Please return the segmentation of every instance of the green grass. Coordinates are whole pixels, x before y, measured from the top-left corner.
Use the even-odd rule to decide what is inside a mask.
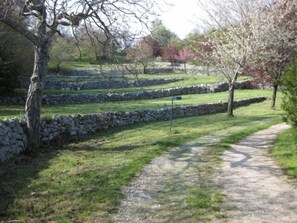
[[[167,98],[150,99],[146,100],[128,101],[100,103],[82,104],[67,105],[47,106],[43,106],[42,115],[49,117],[58,114],[62,115],[77,114],[85,114],[102,112],[113,111],[129,111],[133,110],[154,109],[162,108],[166,107],[171,106],[171,98],[167,97]],[[227,101],[227,92],[223,92],[221,93],[204,94],[186,95],[182,96],[182,100],[174,102],[174,105],[178,106],[183,105],[190,105],[210,103],[215,103],[219,101]],[[24,114],[24,106],[6,105],[0,105],[0,119],[16,117],[22,117]],[[271,97],[271,91],[263,90],[237,90],[235,93],[235,100],[245,99],[247,98],[263,96],[267,97]]]
[[[176,82],[160,85],[155,85],[143,87],[120,88],[118,89],[94,89],[78,90],[80,91],[74,90],[45,90],[44,94],[96,94],[119,93],[133,92],[142,91],[149,91],[154,90],[167,89],[179,87],[196,85],[205,84],[212,84],[224,82],[224,78],[217,76],[208,76],[196,75],[174,74],[156,74],[152,75],[139,75],[139,78],[152,78],[165,79],[172,78],[183,79]],[[27,95],[27,90],[25,89],[17,89],[15,95]],[[90,77],[86,77],[86,79],[79,79],[74,81],[86,81],[90,80]],[[135,80],[135,76],[131,75],[133,76],[129,76],[129,79]],[[61,80],[68,81],[72,81],[68,78],[64,78]],[[244,80],[248,77],[242,77],[242,80]],[[97,79],[92,79],[95,80]]]
[[[132,81],[146,79],[188,79],[196,81],[201,81],[201,83],[207,83],[210,81],[214,83],[218,82],[219,81],[224,81],[224,78],[220,76],[216,76],[196,75],[183,74],[169,73],[147,74],[130,74],[120,75],[108,76],[99,73],[95,75],[91,75],[71,77],[71,75],[49,76],[48,75],[47,80],[64,81],[78,82],[81,81],[90,81],[111,80],[117,80]],[[241,79],[246,79],[249,77],[241,77]]]
[[[228,134],[234,126],[242,128],[241,132],[255,127],[254,121],[267,120],[266,125],[281,121],[282,110],[269,110],[269,101],[237,109],[235,113],[236,118],[229,118],[224,114],[220,114],[189,118],[176,119],[173,123],[173,134],[169,136],[169,122],[156,122],[148,124],[142,124],[127,128],[106,131],[92,136],[85,140],[60,147],[54,147],[33,156],[28,157],[22,156],[10,162],[0,164],[0,175],[1,179],[0,186],[0,219],[7,220],[18,220],[26,222],[36,221],[41,222],[108,222],[108,215],[114,212],[122,197],[121,188],[125,185],[152,159],[173,147],[184,143],[195,138],[218,131],[222,131]],[[220,195],[214,190],[214,197],[211,201],[199,188],[192,190],[191,197],[205,197],[205,202],[208,207],[219,208],[212,203],[221,201]],[[198,214],[201,210],[205,211],[204,205],[194,203],[195,199],[188,198],[193,208],[197,209]]]
[[[289,177],[297,178],[297,128],[292,128],[290,129],[285,131],[278,136],[275,144],[271,151],[272,155],[276,158],[277,162],[281,165],[287,175],[291,176]]]
[[[147,78],[161,78],[166,79],[171,78],[175,78],[184,79],[179,81],[162,85],[155,85],[144,87],[136,87],[116,89],[91,89],[75,91],[76,90],[46,90],[45,93],[48,94],[74,94],[72,93],[79,94],[92,94],[115,93],[120,93],[140,91],[146,91],[164,89],[175,88],[177,87],[188,86],[204,84],[213,84],[221,82],[225,82],[223,78],[218,76],[205,76],[199,75],[195,76],[191,75],[175,74],[161,74],[157,75],[141,75],[138,77],[142,78],[146,77]]]
[[[100,65],[92,64],[90,62],[84,61],[63,61],[61,64],[61,68],[64,69],[76,69],[80,70],[91,69],[100,69]],[[111,66],[104,64],[102,66],[103,71],[104,70],[110,70],[111,68]],[[56,69],[56,65],[50,62],[49,65],[49,69]]]

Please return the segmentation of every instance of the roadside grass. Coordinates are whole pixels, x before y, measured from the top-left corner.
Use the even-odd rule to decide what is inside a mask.
[[[173,124],[173,133],[169,135],[169,122],[157,122],[146,124],[141,124],[130,127],[111,130],[96,134],[82,141],[74,142],[62,147],[53,147],[40,153],[29,156],[20,156],[12,161],[0,164],[0,218],[4,221],[15,220],[26,222],[109,222],[109,214],[114,213],[122,197],[121,188],[129,182],[148,163],[154,158],[173,147],[183,144],[190,140],[219,131],[229,134],[228,138],[233,138],[234,128],[240,126],[243,132],[248,131],[248,135],[255,130],[255,122],[265,120],[267,126],[281,121],[282,110],[269,110],[269,101],[240,108],[235,111],[236,118],[228,118],[225,113],[197,117],[174,119]],[[219,203],[221,199],[214,188],[214,193],[205,193],[205,188],[198,186],[192,190],[193,199],[190,198],[190,206],[204,215],[208,215],[207,207],[214,205],[216,210],[220,211],[216,204],[209,204],[209,197],[204,199],[206,204],[195,204],[195,198],[210,196],[216,197],[211,202]],[[210,170],[217,165],[217,158],[213,158],[206,162],[206,171]],[[211,174],[211,170],[205,174]]]
[[[149,99],[143,100],[127,101],[111,102],[101,103],[81,104],[63,105],[47,106],[43,106],[42,116],[50,117],[57,114],[61,115],[82,114],[98,113],[102,112],[113,111],[129,111],[133,110],[154,109],[169,107],[171,106],[171,97],[165,98]],[[228,96],[227,97],[228,92],[220,92],[222,93],[203,94],[187,95],[183,95],[181,101],[174,102],[174,106],[191,105],[211,103],[216,103],[219,101],[226,101]],[[0,105],[0,120],[7,118],[20,117],[24,116],[24,106],[10,105]],[[261,97],[259,96],[270,97],[271,95],[271,91],[267,90],[237,90],[235,93],[235,100],[245,99],[253,97]]]
[[[271,151],[272,156],[274,157],[281,166],[287,175],[290,177],[297,179],[297,128],[292,128],[285,131],[278,136],[274,145]]]

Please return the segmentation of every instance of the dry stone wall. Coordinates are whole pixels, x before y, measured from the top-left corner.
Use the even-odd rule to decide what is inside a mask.
[[[40,138],[43,144],[47,145],[52,143],[61,142],[71,139],[77,139],[89,134],[111,128],[132,125],[138,123],[157,121],[169,120],[171,113],[171,107],[154,110],[147,110],[124,112],[110,112],[85,115],[76,115],[62,116],[58,115],[51,118],[42,118],[41,125]],[[9,120],[0,121],[0,162],[4,161],[27,149],[27,142],[25,120],[21,119],[11,119]],[[185,106],[173,107],[172,112],[173,118],[195,116],[225,112],[227,109],[227,102],[223,103],[206,104],[191,106]],[[246,106],[253,103],[263,102],[266,98],[262,97],[236,101],[235,103],[235,107]]]
[[[1,122],[0,123],[0,162],[1,162],[8,159],[12,157],[16,154],[18,154],[25,150],[27,146],[27,138],[23,128],[22,128],[20,120],[16,119],[11,119]]]
[[[141,74],[143,73],[143,69],[129,69],[121,68],[121,67],[117,69],[107,70],[93,69],[88,70],[68,69],[63,71],[62,73],[63,75],[80,76],[98,76],[98,75],[106,77],[118,77],[123,75],[136,74]],[[167,73],[174,73],[174,69],[172,68],[146,68],[145,71],[146,74],[150,74]]]
[[[87,81],[80,81],[82,82],[74,81],[68,81],[50,80],[45,83],[45,89],[52,90],[75,90],[96,89],[116,89],[123,88],[136,87],[140,87],[166,84],[176,82],[181,80],[183,79],[176,79],[170,78],[172,79],[140,79],[135,81],[117,80],[109,80]],[[29,84],[29,80],[22,80],[21,85],[22,83],[22,88],[28,88]]]
[[[174,96],[175,95],[202,94],[209,93],[223,92],[228,90],[228,83],[219,83],[221,84],[209,85],[204,85],[192,86],[180,87],[168,89],[164,89],[148,91],[134,92],[119,93],[97,94],[70,94],[48,95],[43,95],[43,104],[51,105],[70,104],[96,103],[109,102],[122,101],[137,100],[158,98]],[[14,97],[0,98],[0,104],[18,104],[25,105],[26,97],[22,97]],[[249,89],[254,88],[249,80],[235,84],[237,89]]]
[[[135,74],[141,74],[143,73],[143,69],[133,69],[117,68],[119,69],[105,70],[95,69],[89,70],[85,70],[71,69],[63,70],[62,73],[58,74],[53,74],[55,75],[68,76],[100,76],[98,75],[105,77],[119,77],[124,75]],[[182,64],[182,66],[176,66],[164,68],[160,67],[146,68],[145,70],[145,74],[156,74],[163,73],[167,74],[176,73],[183,73],[201,75],[216,73],[214,69],[209,68],[202,66],[195,66],[194,68],[190,68],[184,69]]]

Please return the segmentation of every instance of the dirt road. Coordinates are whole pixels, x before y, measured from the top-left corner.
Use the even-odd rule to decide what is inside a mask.
[[[217,175],[217,182],[223,186],[223,192],[227,197],[224,206],[230,209],[229,218],[223,221],[212,221],[215,222],[234,222],[238,223],[263,222],[279,222],[283,223],[288,222],[297,222],[297,188],[293,184],[288,182],[282,171],[276,164],[274,160],[269,155],[269,149],[277,135],[281,131],[289,127],[285,124],[273,125],[268,129],[258,132],[252,135],[232,146],[232,148],[224,153],[223,160],[223,166]]]
[[[249,222],[297,222],[297,189],[289,182],[280,169],[268,154],[268,151],[277,134],[288,127],[286,124],[279,124],[252,135],[238,143],[232,146],[232,148],[224,153],[223,158],[223,165],[217,172],[215,182],[221,186],[222,193],[227,195],[223,206],[227,209],[228,219],[218,219],[211,222],[234,222],[238,223]],[[212,136],[202,137],[188,144],[175,149],[153,160],[135,180],[127,187],[123,191],[125,197],[121,203],[118,213],[112,216],[112,222],[123,223],[151,223],[168,222],[172,223],[177,222],[198,222],[195,214],[192,209],[188,207],[186,198],[191,188],[200,182],[207,180],[203,172],[205,160],[207,161],[207,151],[210,145],[217,143],[224,135],[217,134]]]

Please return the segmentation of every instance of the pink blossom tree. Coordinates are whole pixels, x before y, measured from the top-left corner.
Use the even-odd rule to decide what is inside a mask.
[[[178,61],[180,61],[184,63],[184,69],[185,73],[187,73],[187,69],[186,64],[195,57],[194,56],[194,55],[192,51],[188,49],[184,48],[180,50],[179,50],[177,55],[175,55],[175,59]]]
[[[171,65],[173,69],[173,63],[177,61],[176,57],[178,56],[178,52],[179,52],[177,47],[171,46],[170,46],[163,48],[161,51],[161,56],[162,60],[168,61],[172,64]]]

